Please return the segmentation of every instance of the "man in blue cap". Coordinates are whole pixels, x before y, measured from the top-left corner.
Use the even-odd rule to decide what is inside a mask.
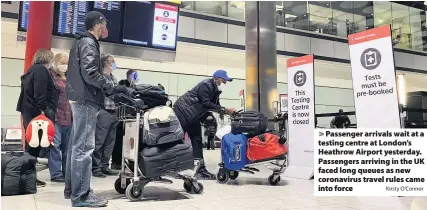
[[[200,161],[201,166],[197,174],[200,179],[208,179],[212,180],[216,177],[207,171],[204,163],[203,154],[203,146],[200,119],[207,111],[224,112],[231,113],[235,112],[235,109],[222,107],[219,102],[219,97],[223,90],[227,82],[231,82],[233,80],[228,76],[226,71],[222,70],[218,70],[213,74],[213,78],[203,80],[193,88],[180,97],[177,100],[173,108],[184,130],[188,135],[191,141],[193,149],[193,153],[195,161]]]

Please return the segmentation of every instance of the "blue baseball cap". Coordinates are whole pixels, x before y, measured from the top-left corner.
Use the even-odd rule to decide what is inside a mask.
[[[221,78],[225,80],[225,81],[229,81],[230,82],[234,80],[228,76],[226,71],[224,70],[217,70],[213,75],[214,78]]]

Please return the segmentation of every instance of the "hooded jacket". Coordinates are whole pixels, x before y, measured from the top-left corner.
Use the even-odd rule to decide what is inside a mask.
[[[193,88],[177,99],[173,108],[182,126],[185,127],[191,124],[196,122],[204,115],[206,111],[221,111],[222,107],[219,102],[219,97],[221,93],[218,89],[215,83],[213,78],[202,81]]]
[[[102,107],[104,103],[104,92],[112,92],[112,87],[106,80],[102,72],[100,56],[100,46],[98,41],[92,34],[87,31],[83,32],[77,32],[73,46],[70,51],[69,56],[69,60],[67,74],[67,85],[66,89],[68,98],[69,100],[99,107]]]

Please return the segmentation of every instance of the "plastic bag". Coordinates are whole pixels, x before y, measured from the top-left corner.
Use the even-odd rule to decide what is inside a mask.
[[[217,130],[216,135],[217,138],[222,139],[222,137],[230,133],[231,133],[231,125],[225,125],[225,126]]]

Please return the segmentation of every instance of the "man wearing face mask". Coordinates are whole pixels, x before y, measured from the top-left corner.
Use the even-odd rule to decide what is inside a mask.
[[[108,201],[101,197],[95,195],[90,186],[92,163],[92,155],[95,148],[95,133],[97,121],[97,116],[100,110],[104,105],[105,94],[110,95],[116,93],[130,94],[125,86],[117,86],[108,82],[101,67],[99,39],[108,37],[107,22],[105,16],[100,13],[95,11],[87,12],[84,22],[87,29],[85,32],[78,31],[75,36],[75,41],[69,53],[69,63],[67,73],[67,97],[70,102],[73,115],[73,128],[71,134],[69,145],[70,149],[67,155],[67,160],[64,195],[65,198],[71,198],[72,206],[77,207],[103,207],[107,205]]]
[[[95,149],[93,153],[92,173],[94,177],[104,178],[108,175],[117,175],[117,172],[113,171],[109,168],[109,163],[113,150],[115,142],[117,128],[118,124],[116,108],[114,101],[109,97],[105,97],[104,104],[104,108],[100,110],[97,119],[95,138]],[[114,57],[109,54],[101,54],[101,62],[107,82],[117,85],[117,80],[112,73],[116,68]]]
[[[192,89],[180,97],[176,102],[173,108],[184,130],[188,135],[191,141],[193,149],[193,154],[195,161],[200,161],[201,167],[197,173],[200,179],[208,179],[212,180],[215,179],[215,175],[208,172],[204,164],[202,134],[200,121],[202,116],[208,111],[226,112],[230,114],[236,111],[235,109],[222,107],[219,102],[219,97],[224,89],[226,83],[232,81],[232,78],[228,77],[227,72],[223,70],[218,70],[213,74],[213,78],[203,80]]]

